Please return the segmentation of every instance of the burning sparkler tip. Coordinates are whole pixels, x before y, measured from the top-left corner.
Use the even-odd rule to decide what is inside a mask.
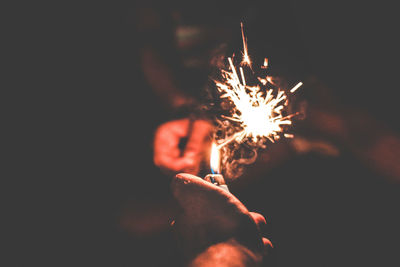
[[[221,115],[230,128],[224,135],[213,143],[212,154],[212,158],[219,157],[219,153],[223,154],[228,144],[233,143],[232,147],[237,147],[237,144],[245,143],[254,148],[265,148],[268,140],[273,143],[282,137],[289,138],[293,138],[294,134],[284,133],[292,123],[291,118],[299,114],[298,112],[286,116],[286,108],[290,103],[285,91],[280,89],[274,81],[273,77],[266,75],[263,77],[248,77],[246,74],[256,75],[252,68],[250,59],[247,48],[247,40],[244,34],[244,28],[241,21],[241,28],[243,47],[242,59],[238,68],[234,65],[235,57],[227,57],[228,65],[228,70],[221,69],[223,81],[215,81],[215,85],[220,93],[220,98],[229,100],[232,104],[234,108],[229,111],[229,116]],[[299,81],[289,92],[293,93],[304,84]],[[265,58],[261,69],[267,69],[269,64],[268,58]],[[213,172],[219,173],[219,166],[217,167],[212,167]],[[273,88],[266,88],[269,84]]]

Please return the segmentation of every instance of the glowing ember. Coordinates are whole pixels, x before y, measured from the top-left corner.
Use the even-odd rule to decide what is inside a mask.
[[[255,77],[258,82],[253,85],[248,85],[245,76],[246,72],[255,75],[252,69],[252,64],[247,49],[247,42],[243,30],[243,23],[241,25],[243,44],[243,57],[239,69],[240,77],[231,57],[228,58],[229,70],[222,70],[222,75],[223,81],[215,81],[217,87],[221,94],[221,98],[230,100],[235,105],[229,116],[222,117],[233,122],[239,126],[235,134],[222,140],[218,140],[218,149],[233,141],[241,143],[245,140],[256,144],[261,140],[269,140],[273,142],[283,136],[287,138],[293,137],[293,135],[284,133],[284,125],[291,125],[291,118],[297,114],[284,115],[285,109],[288,100],[284,90],[268,88],[274,85],[271,77],[266,74],[266,70],[268,66],[268,59],[266,58],[260,67],[266,76],[260,77]],[[300,82],[290,90],[290,94],[294,92],[303,84]],[[247,66],[247,71],[245,72],[245,68]]]

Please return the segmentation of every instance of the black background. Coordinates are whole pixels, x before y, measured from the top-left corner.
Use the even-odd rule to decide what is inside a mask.
[[[6,40],[10,45],[5,52],[9,57],[6,75],[10,79],[11,105],[6,113],[11,147],[6,156],[10,173],[3,178],[12,183],[5,220],[11,223],[3,228],[7,234],[6,245],[10,250],[10,266],[94,266],[149,266],[134,260],[165,256],[161,245],[150,245],[161,240],[120,241],[129,238],[112,230],[116,208],[127,195],[141,194],[153,197],[168,194],[168,180],[157,179],[158,189],[150,187],[157,172],[151,165],[151,143],[154,127],[168,118],[151,98],[138,65],[138,40],[128,18],[137,2],[91,3],[66,3],[60,4],[30,4],[11,7]],[[250,209],[258,211],[271,218],[271,238],[276,246],[275,261],[277,266],[305,265],[310,266],[398,266],[398,186],[367,170],[349,154],[335,160],[309,155],[288,163],[285,168],[272,173],[270,177],[238,191],[237,195]],[[312,73],[334,89],[343,105],[351,104],[361,107],[398,134],[399,126],[397,103],[399,50],[397,37],[399,21],[394,4],[388,1],[284,1],[279,3],[266,1],[261,3],[261,8],[266,10],[265,28],[277,24],[271,31],[282,43],[282,51],[289,51],[296,59],[292,69],[299,69],[300,76]],[[267,41],[268,34],[255,37],[248,34],[249,42],[261,44]],[[263,31],[263,25],[258,25],[257,31]],[[285,59],[284,52],[276,60]]]

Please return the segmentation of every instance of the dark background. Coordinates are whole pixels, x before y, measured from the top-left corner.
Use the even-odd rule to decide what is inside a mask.
[[[152,198],[161,200],[169,194],[169,183],[151,164],[151,141],[154,128],[170,118],[152,98],[139,66],[139,41],[129,21],[133,9],[141,2],[127,2],[99,3],[30,4],[9,8],[15,12],[8,24],[10,59],[12,104],[7,116],[10,123],[12,148],[7,156],[11,173],[4,178],[12,183],[5,220],[11,223],[4,228],[9,237],[6,241],[12,266],[94,266],[168,266],[168,261],[174,256],[169,234],[139,238],[114,228],[119,208],[126,198]],[[311,266],[398,266],[398,214],[399,192],[398,184],[367,168],[349,152],[345,150],[339,159],[313,154],[300,156],[272,170],[265,179],[259,179],[233,190],[248,208],[264,214],[269,222],[267,232],[275,246],[272,258],[276,266],[306,265]],[[399,22],[394,3],[387,1],[332,1],[261,1],[259,10],[265,10],[265,25],[256,22],[248,34],[249,42],[261,47],[273,37],[276,65],[287,66],[289,73],[297,80],[312,74],[331,88],[342,106],[354,105],[364,110],[398,135],[399,125],[397,102],[399,52],[397,39]],[[312,95],[305,84],[304,98]]]

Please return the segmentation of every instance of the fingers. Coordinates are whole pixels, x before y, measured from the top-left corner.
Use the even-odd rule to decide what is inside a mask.
[[[262,237],[263,247],[263,252],[262,252],[264,256],[264,257],[269,255],[274,247],[272,243],[268,238]]]
[[[169,170],[173,172],[177,172],[181,171],[185,169],[187,165],[191,165],[192,159],[185,159],[180,157],[179,142],[180,139],[186,136],[188,129],[189,123],[189,119],[183,119],[165,123],[157,129],[155,133],[154,144],[154,156],[153,158],[155,165],[163,169]]]
[[[253,212],[249,212],[250,215],[256,224],[259,231],[262,232],[262,228],[266,226],[267,223],[265,217],[262,215],[258,213]],[[272,243],[268,238],[262,237],[262,241],[264,246],[264,253],[267,254],[268,254],[269,250],[273,248],[273,244]]]
[[[205,149],[209,147],[207,144],[210,139],[210,135],[212,127],[209,122],[202,120],[197,120],[193,122],[192,128],[189,132],[190,122],[188,118],[165,123],[156,130],[154,141],[154,162],[156,166],[174,173],[183,172],[197,174],[199,170],[201,162],[203,159]],[[188,137],[188,141],[183,156],[179,147],[179,142],[183,137]]]
[[[193,122],[192,129],[189,134],[187,143],[184,152],[183,157],[188,160],[188,165],[181,171],[188,173],[197,174],[199,170],[201,161],[203,160],[205,150],[210,147],[212,126],[209,122],[202,120],[197,120]]]
[[[193,122],[193,123],[191,135],[190,135],[186,146],[184,156],[189,157],[196,156],[202,154],[203,151],[206,143],[210,143],[210,135],[212,130],[212,126],[208,121],[202,120],[197,120]]]
[[[189,119],[184,119],[168,122],[163,124],[157,129],[155,133],[154,146],[155,152],[161,151],[164,152],[169,152],[169,154],[173,154],[178,158],[179,152],[178,144],[180,139],[186,136],[188,129],[189,123]]]
[[[249,212],[250,215],[256,224],[259,229],[259,230],[266,225],[266,220],[264,216],[258,213],[253,212]]]
[[[268,248],[273,248],[273,246],[272,242],[268,239],[264,237],[263,236],[262,240],[265,247],[265,248],[270,249]]]

